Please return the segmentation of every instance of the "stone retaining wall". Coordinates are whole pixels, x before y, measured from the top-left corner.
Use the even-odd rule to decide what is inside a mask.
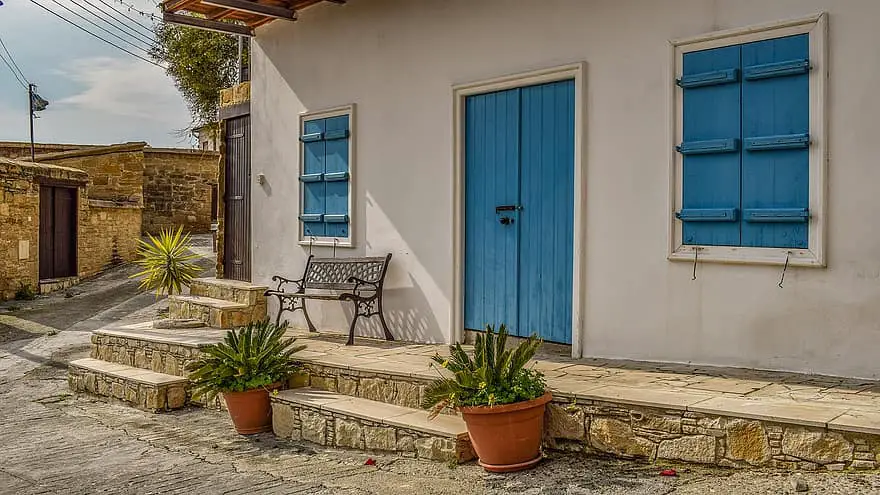
[[[113,363],[117,363],[171,375],[186,377],[188,373],[185,368],[190,363],[196,360],[200,354],[198,347],[160,343],[93,333],[91,337],[92,346],[90,357]]]
[[[425,389],[431,380],[426,379],[407,378],[378,373],[364,372],[325,366],[309,363],[304,363],[302,373],[291,380],[291,387],[309,387],[400,406],[419,409],[423,398]]]
[[[880,459],[880,437],[833,431],[822,428],[792,425],[680,411],[637,407],[593,401],[572,401],[556,399],[548,407],[546,415],[545,444],[551,448],[569,451],[600,452],[626,458],[654,461],[675,461],[706,464],[737,468],[766,467],[806,470],[874,469]]]
[[[136,260],[142,214],[142,208],[134,206],[130,207],[104,204],[100,201],[90,200],[86,210],[88,215],[81,219],[78,245],[79,273],[82,277],[92,276],[112,266]]]
[[[185,385],[167,386],[153,386],[93,372],[77,367],[71,366],[68,375],[68,381],[70,389],[77,392],[85,392],[115,399],[125,402],[136,407],[156,412],[180,408],[186,404],[187,397]]]
[[[143,225],[143,232],[155,234],[166,228],[176,228],[183,225],[184,230],[193,233],[208,233],[215,218],[217,204],[213,203],[219,193],[218,180],[220,160],[219,153],[212,151],[144,148],[144,169],[143,183],[145,202]]]
[[[273,430],[277,436],[299,440],[303,440],[322,445],[365,450],[393,452],[409,457],[449,462],[465,462],[475,457],[469,441],[461,438],[457,440],[430,435],[410,429],[385,425],[362,419],[320,410],[296,404],[283,403],[278,398],[272,397]]]

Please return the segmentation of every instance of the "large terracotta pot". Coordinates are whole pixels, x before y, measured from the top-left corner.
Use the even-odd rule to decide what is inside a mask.
[[[222,394],[236,430],[239,434],[246,435],[272,431],[271,409],[269,397],[270,390],[278,388],[277,383],[265,388],[260,388],[242,392],[230,392]]]
[[[545,405],[553,398],[548,391],[541,397],[528,401],[498,406],[463,407],[460,409],[480,464],[485,470],[493,472],[508,472],[526,469],[535,465],[540,461]]]

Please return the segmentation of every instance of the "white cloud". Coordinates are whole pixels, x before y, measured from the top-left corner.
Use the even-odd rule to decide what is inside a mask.
[[[177,127],[188,122],[189,117],[182,99],[171,81],[162,69],[137,59],[124,59],[105,57],[95,57],[72,61],[58,71],[60,76],[67,78],[85,87],[81,92],[64,98],[55,103],[59,108],[70,107],[83,112],[93,112],[165,122]]]

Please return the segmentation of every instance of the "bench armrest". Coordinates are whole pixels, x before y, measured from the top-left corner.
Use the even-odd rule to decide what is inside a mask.
[[[288,279],[284,277],[276,275],[272,277],[273,282],[277,282],[277,286],[275,290],[279,292],[283,292],[285,284],[293,284],[296,286],[296,290],[294,292],[303,292],[303,283],[304,279]]]
[[[372,282],[361,279],[357,277],[349,277],[348,280],[349,283],[354,283],[355,285],[352,290],[355,294],[361,290],[379,291],[379,282]]]

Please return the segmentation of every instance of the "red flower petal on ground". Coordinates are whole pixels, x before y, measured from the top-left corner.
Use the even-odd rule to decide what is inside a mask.
[[[368,458],[363,465],[374,466],[376,465],[376,461],[372,458]]]
[[[665,469],[660,472],[661,477],[662,476],[677,476],[677,473],[675,469]]]

